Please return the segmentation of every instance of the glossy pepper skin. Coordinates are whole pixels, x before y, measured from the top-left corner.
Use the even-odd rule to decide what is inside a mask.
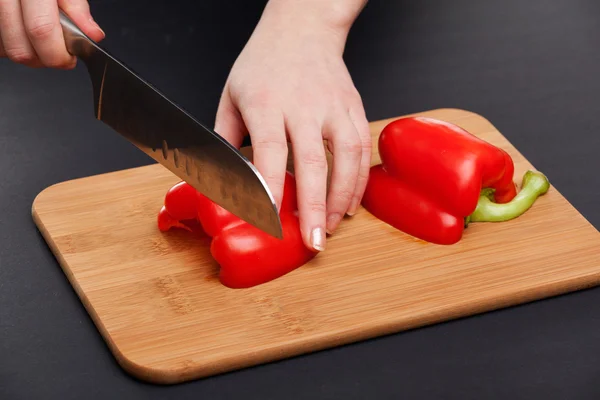
[[[219,278],[222,284],[231,288],[246,288],[262,284],[282,276],[301,266],[313,258],[317,254],[305,246],[301,236],[298,217],[295,180],[292,174],[288,172],[285,177],[284,192],[280,213],[283,230],[283,239],[279,240],[263,232],[235,216],[195,190],[185,182],[180,182],[169,189],[165,197],[164,204],[158,215],[158,226],[161,231],[166,231],[172,228],[178,228],[194,231],[194,223],[199,223],[201,231],[211,238],[210,251],[213,257],[220,266]]]
[[[406,117],[391,122],[383,129],[378,142],[378,148],[382,163],[371,168],[369,181],[361,204],[374,216],[394,227],[417,238],[436,244],[453,244],[460,240],[471,215],[481,202],[489,201],[491,197],[497,206],[505,204],[512,209],[512,213],[506,211],[496,212],[495,221],[507,220],[515,217],[529,208],[537,196],[546,191],[530,191],[526,199],[518,199],[520,206],[509,205],[517,194],[517,187],[513,181],[514,165],[508,153],[448,122],[424,117]],[[481,208],[490,207],[486,204],[480,205],[479,215],[486,215]],[[541,179],[547,191],[547,181],[543,175]]]

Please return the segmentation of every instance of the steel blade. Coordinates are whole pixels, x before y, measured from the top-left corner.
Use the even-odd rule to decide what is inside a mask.
[[[93,87],[95,116],[121,135],[142,151],[192,186],[198,191],[236,216],[275,237],[282,238],[282,227],[273,197],[264,180],[251,162],[217,133],[203,125],[190,114],[165,96],[121,62],[116,59],[88,38],[61,11],[61,20],[68,50],[86,63]]]

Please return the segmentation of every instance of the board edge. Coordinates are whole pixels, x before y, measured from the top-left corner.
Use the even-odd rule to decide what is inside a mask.
[[[507,301],[501,298],[491,298],[479,303],[463,305],[451,311],[445,310],[438,310],[423,317],[400,321],[390,324],[383,323],[375,324],[367,329],[359,330],[355,332],[334,332],[326,336],[324,340],[316,340],[311,343],[307,340],[300,343],[289,343],[284,346],[270,348],[263,351],[261,356],[252,358],[245,358],[243,362],[228,361],[215,363],[211,362],[206,365],[186,366],[167,368],[157,368],[145,367],[122,355],[123,359],[117,359],[124,370],[134,377],[148,383],[158,385],[176,385],[195,380],[207,378],[250,369],[261,366],[294,359],[299,357],[318,353],[332,349],[353,345],[372,340],[380,339],[435,325],[457,321],[470,318],[497,311],[506,310],[539,302],[556,297],[600,286],[600,271],[592,274],[583,275],[558,283],[549,283],[531,292],[523,290],[521,295]]]

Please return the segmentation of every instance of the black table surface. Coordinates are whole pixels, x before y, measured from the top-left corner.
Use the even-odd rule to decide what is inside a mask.
[[[245,398],[276,399],[433,398],[456,399],[594,399],[600,398],[600,288],[592,289],[276,362],[174,386],[158,386],[135,380],[118,366],[31,219],[31,201],[43,188],[61,181],[148,164],[152,161],[93,117],[91,90],[84,67],[72,71],[34,70],[0,60],[0,399],[206,399]],[[599,196],[600,144],[598,113],[600,81],[600,2],[595,0],[427,1],[371,1],[351,31],[345,56],[354,81],[362,95],[370,121],[437,108],[453,107],[471,110],[488,118],[537,168],[545,172],[558,190],[596,227],[600,226]],[[262,1],[100,1],[91,2],[93,14],[106,31],[105,47],[206,123],[212,125],[223,81],[262,12]]]

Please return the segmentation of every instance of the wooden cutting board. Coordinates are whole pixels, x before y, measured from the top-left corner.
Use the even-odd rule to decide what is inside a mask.
[[[174,383],[216,374],[438,322],[513,305],[596,285],[600,282],[600,233],[553,187],[523,216],[505,223],[471,224],[460,243],[450,246],[433,245],[415,239],[384,224],[362,209],[351,219],[344,220],[336,234],[328,240],[327,251],[288,275],[251,289],[228,289],[218,282],[218,266],[211,259],[207,242],[184,231],[159,232],[155,221],[166,192],[179,179],[158,164],[64,182],[45,189],[33,202],[33,218],[115,357],[125,370],[141,379],[159,383]],[[531,165],[484,117],[462,110],[446,109],[420,113],[454,123],[509,152],[516,163],[516,183]],[[372,122],[374,164],[379,162],[376,139],[388,120]]]

